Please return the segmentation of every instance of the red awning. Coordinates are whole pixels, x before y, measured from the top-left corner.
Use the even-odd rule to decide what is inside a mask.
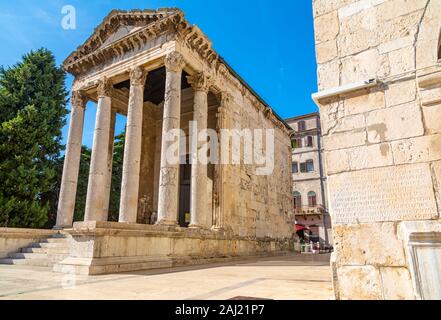
[[[303,230],[307,230],[307,228],[301,225],[297,224],[295,226],[296,232],[299,231]]]

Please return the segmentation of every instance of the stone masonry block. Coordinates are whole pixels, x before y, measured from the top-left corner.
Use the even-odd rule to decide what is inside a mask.
[[[406,262],[402,243],[397,237],[395,223],[391,222],[381,222],[383,223],[360,224],[336,225],[333,226],[334,245],[339,253],[339,259],[338,264],[343,265],[364,265],[366,264],[380,266],[405,266]]]

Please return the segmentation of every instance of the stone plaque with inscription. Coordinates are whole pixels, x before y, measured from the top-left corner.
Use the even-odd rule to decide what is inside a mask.
[[[426,219],[437,218],[437,207],[432,183],[431,172],[428,164],[413,164],[399,166],[378,168],[344,173],[330,176],[328,180],[330,199],[330,207],[333,223],[360,223]]]

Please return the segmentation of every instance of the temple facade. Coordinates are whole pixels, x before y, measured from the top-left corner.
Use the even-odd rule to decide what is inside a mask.
[[[135,11],[112,11],[96,29],[89,39],[68,57],[63,64],[64,69],[73,75],[71,118],[58,209],[56,227],[71,235],[69,256],[54,266],[54,270],[69,273],[93,274],[124,271],[207,261],[219,259],[286,251],[290,249],[292,229],[288,221],[292,210],[292,195],[290,129],[254,91],[243,81],[213,49],[210,41],[197,27],[189,24],[179,9],[162,9]],[[73,216],[79,169],[85,108],[88,101],[96,102],[97,109],[84,221],[73,223]],[[115,122],[118,113],[127,117],[119,217],[118,222],[108,222],[108,214]],[[228,136],[228,130],[241,133],[245,130],[267,130],[273,137],[274,150],[267,154],[272,170],[264,174],[258,172],[260,167],[268,164],[245,163],[244,139],[236,146],[233,141],[224,143]],[[191,121],[197,123],[198,129],[222,136],[217,148],[208,152],[224,159],[234,158],[234,153],[239,155],[236,160],[203,163],[191,160],[212,135],[191,145]],[[182,132],[178,143],[169,137],[176,130]],[[180,162],[169,162],[171,149]]]

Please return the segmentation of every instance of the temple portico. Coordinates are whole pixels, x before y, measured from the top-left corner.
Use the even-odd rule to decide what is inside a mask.
[[[170,164],[167,160],[167,151],[173,144],[174,140],[162,138],[172,131],[181,129],[181,107],[182,75],[185,64],[183,56],[178,51],[173,51],[164,56],[165,78],[164,100],[162,108],[149,101],[143,102],[148,71],[142,66],[133,67],[129,72],[129,84],[128,104],[126,108],[127,120],[123,167],[119,222],[128,223],[136,223],[139,209],[139,190],[141,175],[141,154],[143,138],[143,111],[144,107],[155,109],[156,116],[162,123],[161,137],[155,137],[156,143],[160,142],[160,164],[157,207],[158,217],[157,224],[177,226],[179,222],[178,214],[179,198],[179,163]],[[114,93],[117,90],[110,79],[102,77],[95,88],[98,100],[85,213],[84,221],[107,221],[112,165],[113,139],[115,127],[115,117],[116,113]],[[75,199],[74,192],[77,186],[85,104],[89,97],[81,90],[73,90],[71,128],[68,140],[65,169],[66,177],[62,180],[63,189],[60,194],[60,201],[57,227],[71,227],[73,223],[73,215]],[[213,219],[207,203],[207,165],[199,163],[195,157],[191,165],[191,188],[189,193],[192,212],[191,228],[211,228]],[[209,90],[208,77],[201,71],[192,76],[187,75],[189,83],[184,79],[187,84],[186,95],[193,94],[190,115],[198,125],[198,130],[208,129],[208,94]],[[148,127],[149,131],[144,134],[157,134],[152,128],[153,122]],[[196,152],[200,150],[204,142],[198,141]],[[153,207],[153,198],[149,197],[147,206]],[[154,148],[148,152],[155,153]],[[189,115],[188,110],[184,117]],[[187,103],[187,109],[191,106]],[[153,177],[141,177],[149,179]]]
[[[290,169],[290,147],[289,128],[211,47],[211,42],[196,26],[192,26],[185,20],[182,12],[176,9],[162,9],[155,11],[112,11],[89,39],[65,60],[64,69],[73,75],[71,120],[57,216],[57,227],[72,235],[72,243],[69,257],[54,267],[56,271],[82,273],[104,273],[164,266],[194,259],[198,261],[289,250],[291,232],[288,217],[292,208]],[[214,154],[219,158],[229,159],[232,152],[240,152],[244,144],[223,151],[220,143],[208,151],[206,143],[214,138],[207,132],[218,133],[227,129],[268,129],[274,131],[275,155],[269,155],[274,167],[273,173],[267,176],[257,176],[256,171],[257,165],[242,163],[236,164],[199,160]],[[97,106],[84,221],[73,221],[80,157],[85,105],[87,101],[95,102]],[[112,162],[116,114],[126,116],[126,125],[120,201],[118,222],[110,222],[108,213],[112,176]],[[197,126],[196,139],[193,135],[192,123]]]

